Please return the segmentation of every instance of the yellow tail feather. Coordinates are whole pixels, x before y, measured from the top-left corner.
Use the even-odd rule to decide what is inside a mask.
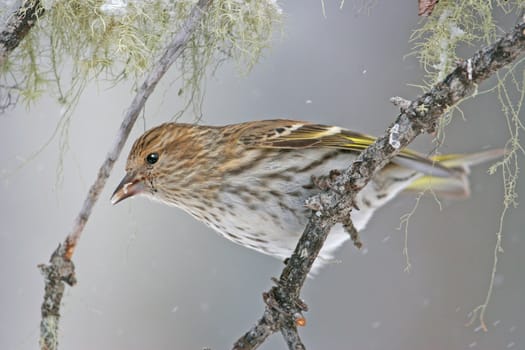
[[[432,160],[447,168],[457,170],[458,176],[442,177],[427,175],[418,178],[405,188],[405,191],[418,191],[431,190],[439,196],[449,198],[464,198],[469,196],[470,192],[470,188],[467,175],[470,173],[470,167],[478,164],[499,158],[505,153],[503,149],[494,149],[471,154],[452,154],[438,155],[431,157]]]

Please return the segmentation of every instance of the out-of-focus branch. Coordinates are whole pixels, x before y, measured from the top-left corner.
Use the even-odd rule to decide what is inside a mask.
[[[439,0],[418,0],[418,15],[421,16],[430,16],[432,13]]]
[[[4,65],[10,52],[12,52],[20,43],[36,22],[39,16],[43,15],[44,9],[39,0],[23,0],[16,11],[7,18],[5,26],[0,34],[0,67]]]
[[[103,189],[113,167],[121,152],[130,132],[146,101],[153,91],[159,81],[169,68],[181,54],[195,31],[203,15],[213,0],[199,0],[192,10],[187,20],[168,46],[160,59],[154,66],[141,86],[127,111],[117,134],[115,142],[99,170],[97,178],[91,187],[82,207],[74,223],[73,228],[64,241],[51,255],[50,264],[40,266],[45,279],[45,292],[41,310],[42,317],[40,331],[40,343],[41,349],[50,350],[58,348],[58,327],[60,316],[60,306],[66,283],[72,287],[76,282],[74,266],[71,260],[84,228],[90,216],[91,212]]]
[[[462,62],[441,82],[432,87],[430,91],[414,100],[400,103],[401,112],[384,134],[365,150],[358,157],[347,169],[330,184],[330,189],[308,200],[307,205],[313,212],[292,256],[288,261],[276,285],[268,292],[264,294],[265,310],[262,318],[234,344],[234,349],[255,349],[270,335],[278,331],[282,333],[290,349],[305,349],[300,341],[295,325],[302,325],[306,322],[301,313],[306,310],[306,305],[299,299],[301,289],[313,263],[317,256],[330,230],[335,223],[341,222],[351,227],[348,221],[356,195],[372,178],[381,169],[395,156],[421,133],[433,133],[440,118],[449,108],[474,91],[477,85],[491,76],[501,68],[515,61],[517,57],[525,51],[525,24],[523,19],[514,29],[491,45],[480,50],[470,58]]]
[[[5,113],[8,109],[13,108],[17,103],[19,99],[19,95],[13,93],[12,90],[16,90],[17,86],[7,86],[3,84],[0,84],[0,114],[1,114]]]

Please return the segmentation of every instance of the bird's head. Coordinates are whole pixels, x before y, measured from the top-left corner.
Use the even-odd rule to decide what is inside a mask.
[[[127,160],[126,169],[126,174],[112,195],[111,202],[115,204],[127,198],[141,194],[171,204],[175,204],[179,201],[182,193],[192,188],[195,177],[193,173],[196,168],[194,163],[202,161],[202,144],[198,127],[186,124],[167,123],[151,129],[138,138],[133,145]]]

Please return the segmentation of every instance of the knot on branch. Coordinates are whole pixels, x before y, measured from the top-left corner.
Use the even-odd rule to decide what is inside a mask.
[[[320,212],[336,208],[340,202],[341,198],[350,194],[351,196],[351,192],[359,189],[359,186],[354,185],[354,181],[350,178],[347,182],[342,176],[342,171],[335,169],[330,171],[329,176],[318,176],[320,177],[313,176],[311,177],[312,185],[318,188],[323,192],[315,196],[308,198],[305,202],[306,207],[315,211],[317,216],[321,216],[323,214]],[[359,210],[356,204],[352,202],[352,207]]]
[[[302,326],[306,325],[306,320],[302,313],[308,311],[308,307],[306,303],[300,299],[289,295],[284,292],[282,286],[278,285],[273,287],[269,292],[263,292],[263,300],[268,307],[274,314],[278,320],[281,328],[282,325],[292,324],[296,326]]]
[[[435,115],[443,113],[449,106],[440,102],[444,100],[433,95],[444,92],[441,90],[437,92],[428,93],[416,100],[412,102],[409,108],[402,112],[402,113],[398,118],[399,121],[405,115],[408,119],[407,123],[415,134],[426,133],[433,134],[438,126]]]
[[[341,171],[336,169],[332,170],[331,170],[328,176],[313,176],[312,174],[311,180],[313,185],[323,191],[326,191],[331,189],[338,190],[334,186],[335,181],[340,174],[341,176]]]
[[[404,113],[410,106],[412,101],[405,99],[399,96],[395,96],[390,98],[390,102],[394,104],[396,106],[400,108],[401,113]]]
[[[38,266],[41,272],[44,276],[46,281],[46,285],[50,286],[54,286],[60,282],[64,282],[71,286],[75,285],[77,281],[75,274],[75,268],[73,262],[65,257],[65,252],[62,245],[59,244],[57,248],[53,253],[50,259],[50,265],[42,264]]]

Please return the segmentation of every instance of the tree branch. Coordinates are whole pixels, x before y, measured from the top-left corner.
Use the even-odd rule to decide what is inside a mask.
[[[477,85],[491,76],[502,67],[511,63],[525,51],[525,25],[523,17],[520,23],[512,31],[492,44],[480,50],[468,60],[459,63],[453,72],[423,95],[412,101],[407,101],[401,104],[401,112],[384,134],[358,156],[351,166],[347,169],[330,184],[330,189],[310,198],[305,204],[314,211],[293,253],[275,286],[268,292],[264,294],[265,310],[262,318],[234,344],[234,349],[255,349],[272,333],[281,331],[290,349],[304,349],[299,339],[295,325],[301,325],[305,323],[302,313],[307,308],[299,298],[301,289],[313,263],[333,225],[340,222],[351,228],[348,218],[351,212],[356,195],[374,176],[381,169],[419,134],[433,132],[438,124],[439,119],[448,109],[473,92]]]
[[[0,67],[3,66],[6,61],[8,56],[21,42],[36,22],[39,16],[44,15],[44,9],[41,4],[40,0],[24,0],[16,11],[9,16],[5,24],[5,27],[0,34]]]
[[[188,18],[180,30],[167,47],[165,52],[150,72],[141,86],[127,111],[117,134],[116,140],[99,170],[97,178],[91,187],[79,213],[73,224],[73,228],[64,241],[52,254],[49,265],[39,265],[45,280],[45,292],[41,310],[42,317],[40,329],[40,343],[41,349],[49,350],[58,348],[58,327],[60,315],[60,307],[66,283],[72,287],[76,282],[74,266],[71,260],[84,228],[90,216],[92,209],[103,189],[113,167],[121,152],[131,130],[146,102],[159,81],[169,68],[181,54],[195,31],[202,17],[213,0],[199,0],[192,10]]]
[[[418,3],[418,15],[421,16],[425,16],[427,17],[431,15],[433,11],[439,0],[419,0]]]

